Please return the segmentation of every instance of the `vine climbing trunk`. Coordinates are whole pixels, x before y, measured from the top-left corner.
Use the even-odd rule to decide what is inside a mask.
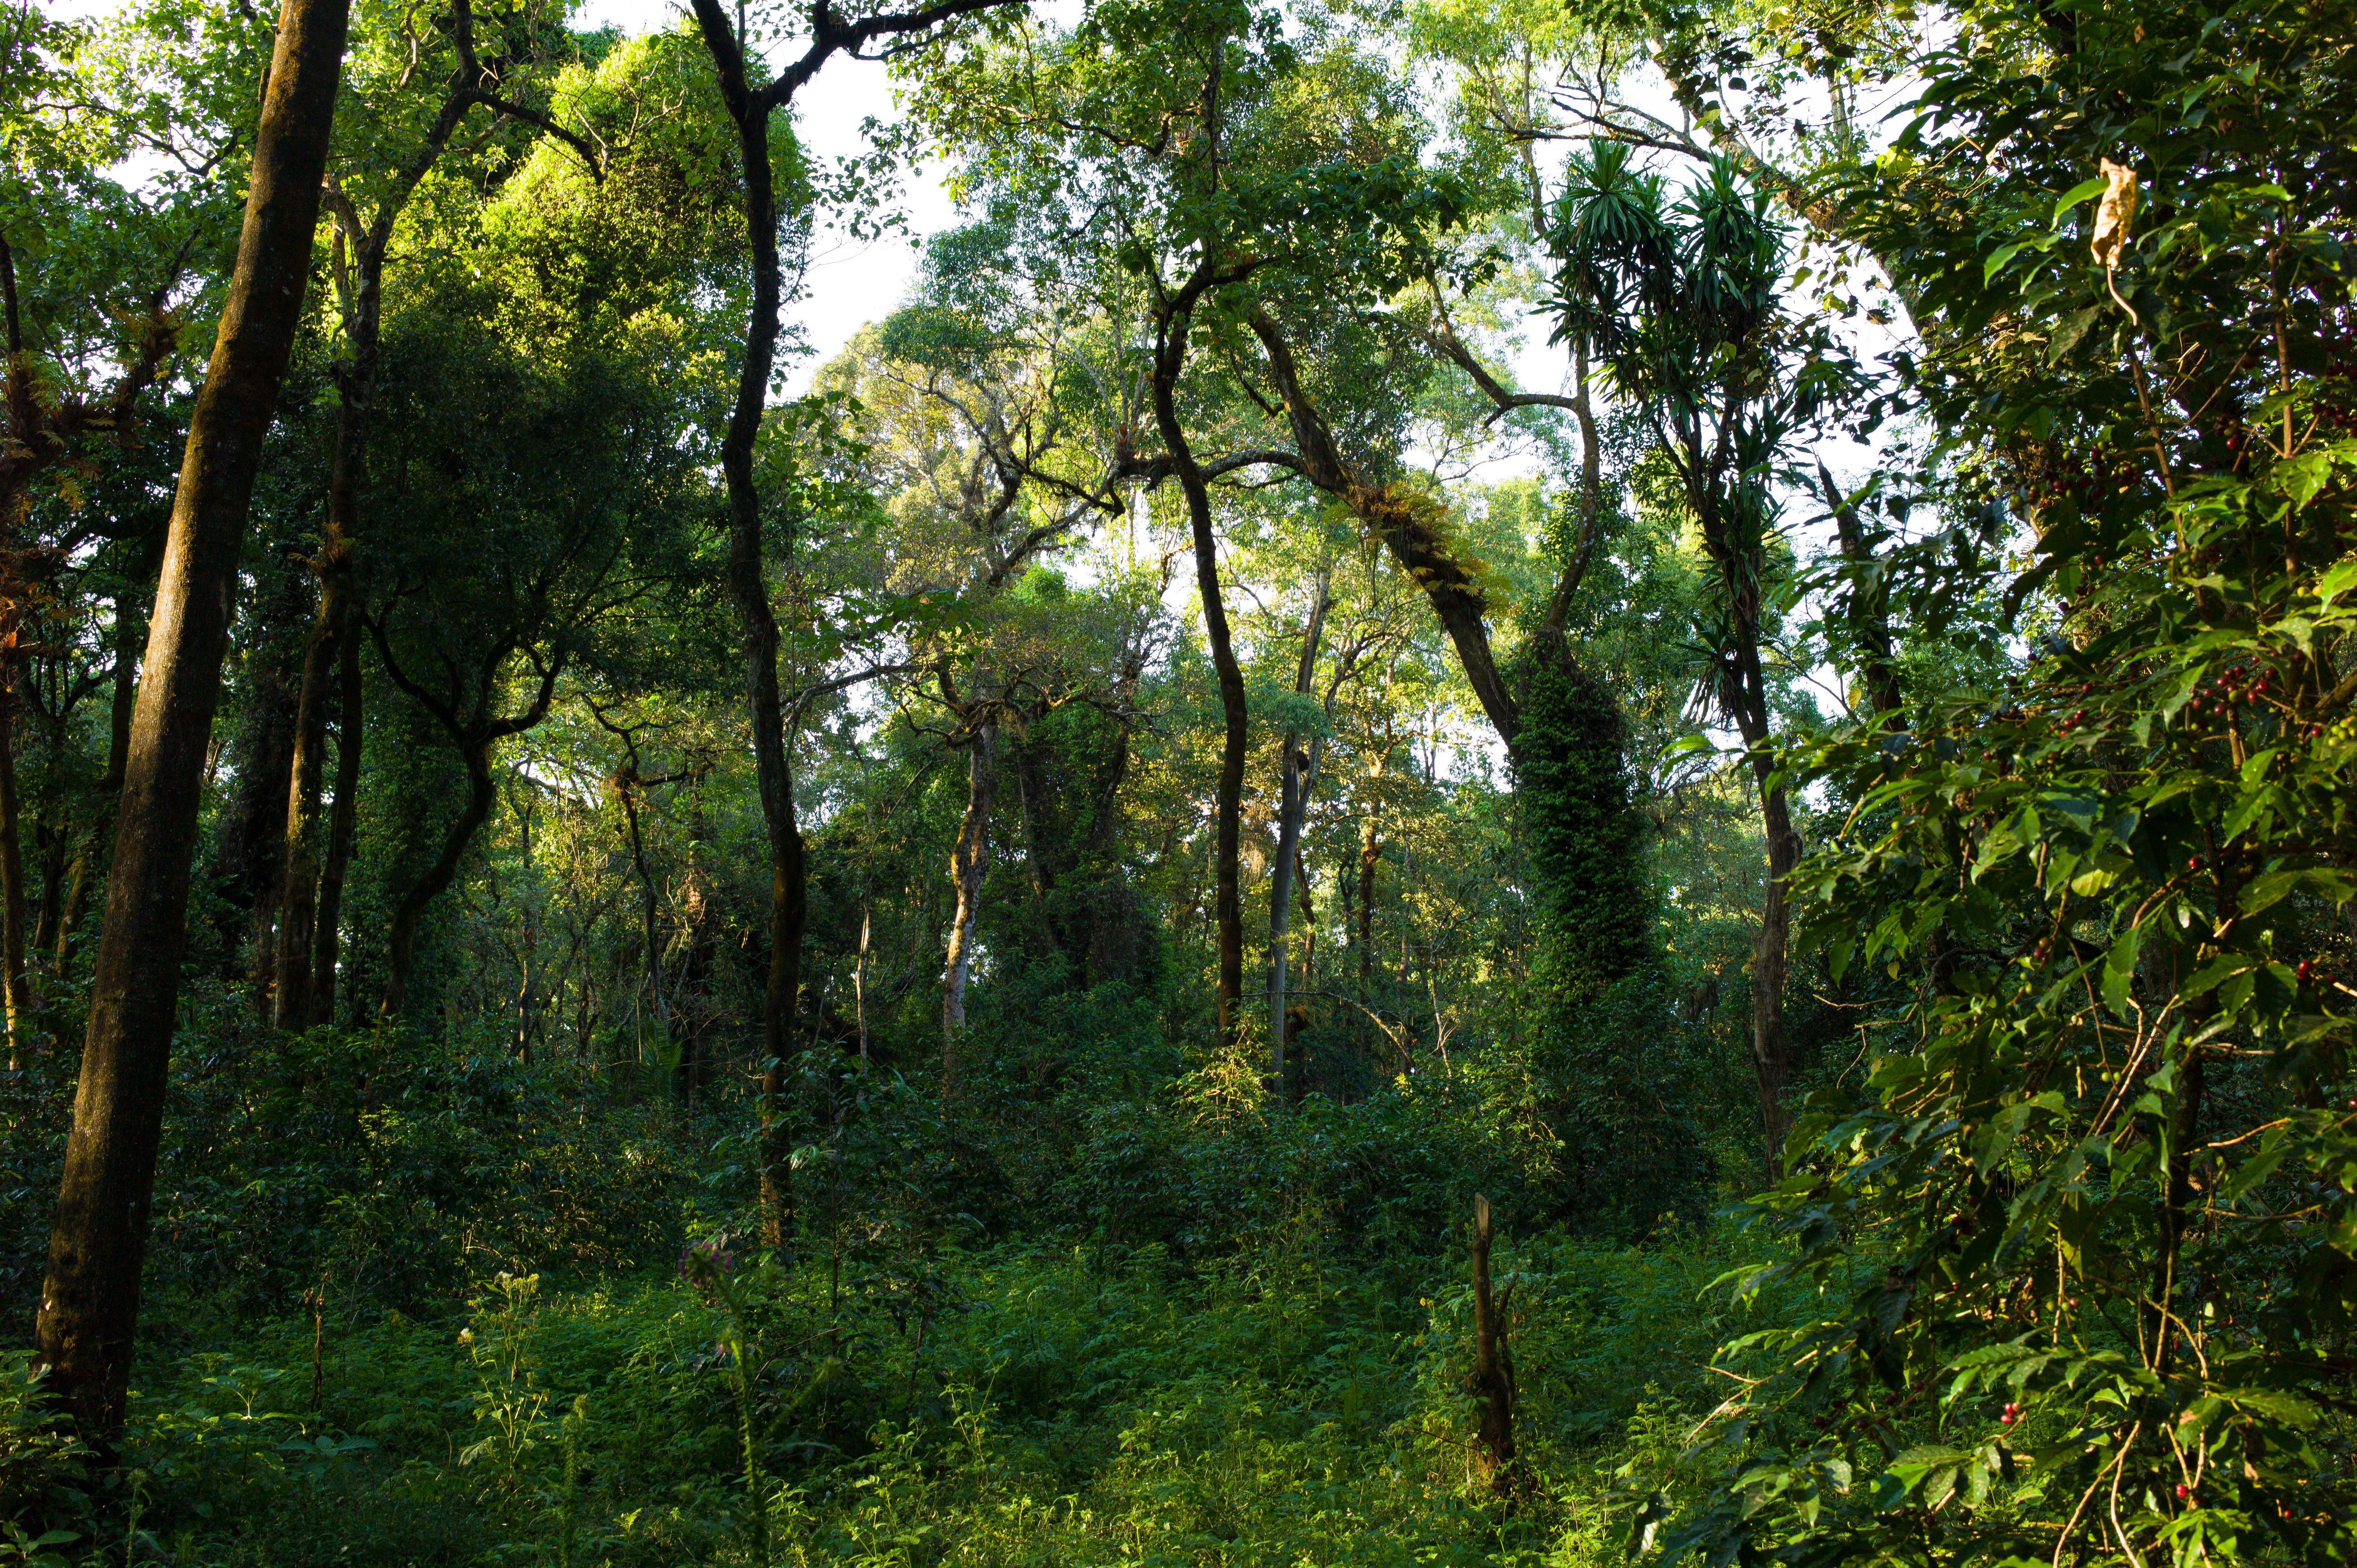
[[[134,721],[81,1067],[36,1333],[35,1363],[48,1369],[50,1389],[108,1466],[124,1417],[185,934],[190,865],[246,517],[260,459],[300,319],[349,20],[348,0],[284,0],[258,126],[239,251],[207,373],[191,414]]]

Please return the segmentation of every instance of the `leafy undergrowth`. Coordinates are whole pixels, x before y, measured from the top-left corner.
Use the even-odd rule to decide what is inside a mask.
[[[707,1240],[662,1275],[565,1293],[512,1274],[486,1281],[462,1317],[278,1320],[158,1369],[135,1396],[128,1486],[134,1561],[183,1564],[768,1563],[1603,1563],[1621,1561],[1631,1501],[1687,1482],[1677,1455],[1712,1394],[1711,1348],[1739,1329],[1706,1286],[1737,1259],[1691,1236],[1637,1250],[1545,1239],[1501,1251],[1526,1475],[1511,1509],[1474,1481],[1464,1382],[1471,1347],[1469,1291],[1439,1277],[1402,1293],[1329,1262],[1327,1238],[1307,1228],[1210,1269],[1183,1267],[1160,1251],[1013,1243],[866,1273],[822,1253],[790,1270]],[[61,1563],[89,1551],[87,1538],[47,1549]]]

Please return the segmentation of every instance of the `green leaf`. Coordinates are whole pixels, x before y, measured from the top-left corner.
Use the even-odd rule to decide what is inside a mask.
[[[2330,478],[2332,467],[2331,455],[2327,452],[2310,452],[2277,462],[2269,477],[2278,489],[2291,499],[2296,507],[2305,508]]]
[[[2288,1152],[2288,1145],[2278,1144],[2262,1149],[2235,1167],[2220,1187],[2220,1196],[2226,1201],[2233,1201],[2263,1181],[2276,1170]]]
[[[2053,210],[2052,226],[2059,227],[2062,220],[2072,209],[2098,194],[2105,188],[2105,177],[2098,174],[2084,180],[2066,192],[2057,202]]]
[[[2102,992],[2105,1005],[2116,1015],[2125,1016],[2127,1012],[2128,993],[2139,960],[2146,927],[2135,925],[2115,941],[2106,955],[2103,969]]]
[[[2267,873],[2253,879],[2243,890],[2239,902],[2244,913],[2255,915],[2269,908],[2303,886],[2336,905],[2348,902],[2357,883],[2349,874],[2322,867],[2297,867]]]
[[[2050,340],[2047,357],[2049,364],[2057,363],[2075,347],[2102,316],[2103,306],[2090,306],[2070,314],[2058,324]]]
[[[1987,283],[2018,252],[2028,246],[2029,242],[2017,242],[2001,247],[1986,260],[1984,267],[1984,284]]]

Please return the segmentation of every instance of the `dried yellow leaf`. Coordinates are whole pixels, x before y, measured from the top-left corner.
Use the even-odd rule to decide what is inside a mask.
[[[2100,201],[2092,244],[2093,258],[2108,271],[2115,269],[2128,239],[2137,203],[2137,177],[2133,167],[2103,159],[2099,165],[2106,184]]]

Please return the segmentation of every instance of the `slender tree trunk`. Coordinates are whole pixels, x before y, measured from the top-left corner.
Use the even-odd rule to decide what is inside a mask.
[[[623,803],[634,865],[641,885],[641,941],[644,957],[642,983],[652,998],[662,1038],[667,1046],[672,1036],[671,1016],[664,991],[658,929],[659,918],[658,897],[644,850],[642,831],[632,789],[638,785],[634,775],[619,790]]]
[[[311,1024],[332,1025],[338,987],[340,907],[356,833],[357,803],[363,757],[365,695],[357,618],[348,616],[340,631],[338,664],[339,691],[337,726],[338,755],[334,798],[329,815],[328,847],[318,878],[310,961]]]
[[[1372,917],[1381,850],[1378,818],[1372,807],[1364,819],[1358,855],[1356,944],[1358,974],[1357,988],[1359,1000],[1362,1006],[1372,1005],[1374,956]]]
[[[464,748],[469,789],[466,806],[447,833],[442,850],[434,863],[399,902],[389,929],[386,975],[379,1017],[389,1024],[400,1020],[414,967],[416,933],[425,908],[453,883],[475,833],[488,818],[497,795],[490,769],[488,742]]]
[[[1769,856],[1769,881],[1754,950],[1752,1004],[1752,1057],[1761,1111],[1764,1168],[1770,1182],[1781,1179],[1783,1144],[1792,1125],[1787,1098],[1793,1072],[1781,1020],[1781,997],[1788,973],[1790,913],[1787,898],[1788,878],[1801,858],[1802,845],[1781,787],[1770,787],[1775,769],[1756,632],[1746,618],[1739,626],[1735,674],[1739,684],[1735,716],[1746,745],[1759,793]]]
[[[20,806],[15,760],[16,682],[22,668],[12,653],[0,668],[0,969],[4,969],[8,1063],[11,1071],[20,1070],[27,1056],[33,1004],[27,966],[26,902],[20,834]]]
[[[1193,303],[1209,283],[1209,274],[1200,272],[1161,317],[1152,385],[1157,424],[1186,500],[1206,632],[1217,679],[1224,723],[1222,762],[1216,790],[1214,858],[1218,1018],[1222,1042],[1232,1046],[1242,1038],[1243,934],[1239,879],[1241,799],[1248,741],[1248,708],[1241,669],[1233,651],[1221,585],[1209,488],[1191,450],[1176,409],[1176,387],[1184,365]]]
[[[958,1036],[966,1025],[964,999],[972,965],[975,918],[988,865],[990,823],[998,781],[998,729],[995,724],[979,725],[969,746],[969,798],[952,849],[951,866],[955,896],[943,986],[943,1047],[942,1095],[945,1102],[955,1099],[959,1084]]]
[[[1313,883],[1306,861],[1306,854],[1297,849],[1295,861],[1296,882],[1305,937],[1302,970],[1302,980],[1305,987],[1314,986],[1317,943],[1316,915]]]
[[[319,616],[307,639],[291,762],[285,831],[285,866],[276,954],[274,1023],[283,1030],[308,1028],[314,1018],[316,923],[320,868],[321,787],[327,745],[328,702],[339,645],[350,633],[340,583],[323,589]],[[332,525],[326,553],[340,548]],[[323,564],[323,574],[339,569]]]
[[[192,854],[245,520],[263,447],[300,319],[348,23],[348,0],[285,0],[257,133],[238,259],[210,365],[192,414],[135,717],[87,1035],[36,1335],[36,1363],[48,1368],[53,1392],[108,1464],[124,1417],[178,992]]]
[[[737,607],[747,676],[757,776],[772,863],[771,957],[764,1004],[759,1190],[765,1244],[779,1246],[791,1230],[791,1147],[783,1095],[806,913],[804,852],[796,814],[777,671],[779,638],[762,567],[761,515],[751,460],[775,361],[782,280],[769,135],[770,116],[838,50],[858,51],[879,38],[906,38],[952,17],[991,8],[1003,0],[939,0],[920,10],[844,20],[824,5],[813,7],[813,35],[802,55],[757,91],[748,77],[743,44],[719,0],[692,0],[692,7],[737,138],[745,188],[753,296],[735,402],[720,453],[730,515],[729,588]]]
[[[759,1194],[764,1244],[780,1247],[791,1231],[791,1143],[783,1101],[806,903],[803,862],[778,675],[779,634],[764,566],[761,510],[752,460],[774,362],[780,327],[781,276],[769,134],[770,104],[750,86],[739,41],[715,0],[694,0],[696,15],[738,135],[751,255],[752,300],[736,399],[720,453],[730,515],[728,585],[737,616],[758,786],[768,841],[770,877],[770,963],[762,1010]]]
[[[1307,810],[1322,754],[1323,736],[1313,737],[1305,765],[1295,734],[1282,735],[1278,835],[1271,888],[1268,995],[1272,1085],[1281,1090],[1286,1084],[1287,1036],[1286,1026],[1287,955],[1286,947],[1290,919],[1294,875]],[[1305,631],[1296,685],[1296,694],[1306,696],[1313,690],[1317,656],[1329,600],[1329,579],[1320,575]]]
[[[70,870],[68,853],[72,835],[71,825],[62,823],[54,828],[36,818],[34,839],[37,846],[40,885],[38,913],[34,921],[28,942],[29,963],[55,952],[63,915],[67,879]]]
[[[320,866],[320,798],[328,713],[341,650],[355,634],[350,575],[381,354],[383,262],[399,213],[476,102],[554,131],[547,122],[483,91],[482,71],[473,53],[471,13],[461,4],[456,10],[459,62],[438,113],[413,156],[398,171],[367,227],[339,189],[332,191],[339,224],[332,254],[339,291],[345,286],[344,245],[352,246],[352,275],[342,320],[349,356],[336,366],[339,401],[323,542],[316,566],[319,590],[317,611],[305,644],[287,772],[284,872],[272,972],[275,981],[274,1022],[278,1028],[302,1030],[327,1010],[315,1005]],[[588,150],[567,133],[554,131],[576,145],[603,178]]]
[[[1475,1436],[1480,1471],[1495,1491],[1509,1490],[1515,1452],[1512,1421],[1515,1388],[1500,1315],[1503,1300],[1493,1300],[1490,1264],[1492,1241],[1491,1208],[1485,1197],[1475,1197],[1473,1254],[1476,1319],[1476,1360],[1469,1389],[1480,1402]]]
[[[869,952],[872,926],[872,911],[863,899],[860,936],[854,972],[855,1006],[861,1061],[869,1060],[869,1041],[865,1009],[865,974]]]
[[[113,671],[107,758],[95,800],[96,811],[92,825],[82,842],[72,868],[65,910],[57,937],[57,959],[61,971],[87,914],[91,889],[100,877],[93,875],[104,851],[112,847],[116,813],[128,757],[143,628],[133,613],[131,594],[118,593],[114,599],[115,663]]]

